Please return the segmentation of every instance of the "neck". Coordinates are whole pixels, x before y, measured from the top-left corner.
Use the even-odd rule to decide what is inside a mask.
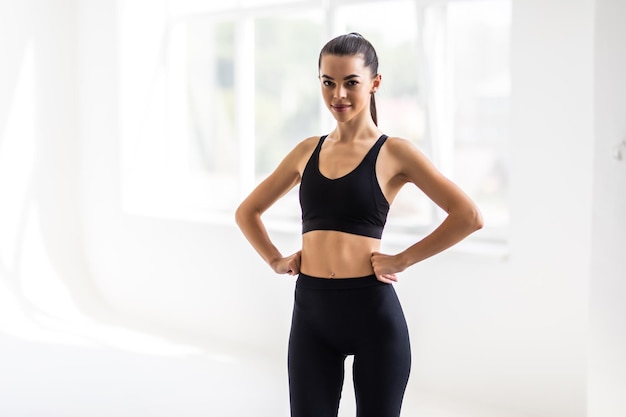
[[[335,129],[330,134],[336,141],[349,141],[363,139],[369,139],[380,136],[382,133],[380,129],[374,123],[370,116],[362,120],[354,119],[346,122],[338,123]]]

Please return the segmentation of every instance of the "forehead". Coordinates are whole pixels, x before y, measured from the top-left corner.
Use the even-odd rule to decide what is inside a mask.
[[[364,59],[361,54],[340,56],[336,55],[325,54],[321,56],[320,69],[320,74],[325,74],[334,77],[339,77],[352,74],[360,74],[369,72],[369,68],[364,67]]]

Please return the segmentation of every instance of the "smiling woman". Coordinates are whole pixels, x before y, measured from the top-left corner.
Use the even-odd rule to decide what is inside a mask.
[[[342,65],[337,56],[330,55],[324,62],[324,68],[319,69],[323,72],[320,76],[323,85],[322,94],[326,105],[332,112],[341,113],[347,113],[350,111],[360,111],[363,103],[370,105],[370,110],[373,121],[377,123],[376,109],[373,95],[378,87],[381,78],[380,74],[372,74],[370,68],[364,63],[358,62],[354,62],[354,68],[347,69],[350,74],[336,80],[336,79],[326,73],[335,74],[341,65]]]
[[[377,127],[373,97],[381,82],[377,55],[371,43],[355,32],[331,39],[321,50],[318,62],[322,96],[337,125],[327,135],[305,138],[278,164],[277,168],[246,197],[236,211],[236,221],[247,240],[276,273],[298,275],[288,353],[291,411],[293,417],[336,417],[344,379],[344,361],[348,355],[354,355],[353,373],[358,415],[364,417],[399,417],[410,369],[411,357],[408,330],[400,304],[392,284],[398,281],[397,273],[454,245],[482,226],[482,217],[474,202],[452,182],[441,174],[411,142],[398,137],[389,137]],[[413,183],[448,215],[432,233],[399,253],[388,255],[380,253],[380,244],[389,209],[400,189],[407,183]],[[302,250],[284,257],[271,240],[261,216],[298,183],[302,216]]]
[[[374,124],[378,124],[376,107],[374,95],[380,84],[381,76],[378,72],[378,58],[373,47],[366,47],[354,40],[360,39],[360,35],[353,32],[352,36],[344,37],[345,44],[333,43],[328,43],[321,52],[318,64],[320,72],[320,79],[323,85],[322,94],[326,105],[331,111],[339,113],[347,113],[351,110],[360,110],[362,98],[369,102],[371,116]],[[344,68],[346,61],[339,59],[345,55],[345,50],[356,51],[364,59],[347,61],[352,67]],[[338,76],[337,80],[330,75],[342,71],[347,72],[342,77]],[[323,55],[325,59],[321,60]]]

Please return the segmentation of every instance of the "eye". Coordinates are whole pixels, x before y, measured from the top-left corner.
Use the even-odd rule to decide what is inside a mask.
[[[352,87],[357,85],[360,83],[357,81],[353,80],[349,80],[347,84]]]
[[[327,80],[323,80],[322,82],[324,86],[328,86],[329,87],[334,85],[335,84],[331,81]]]

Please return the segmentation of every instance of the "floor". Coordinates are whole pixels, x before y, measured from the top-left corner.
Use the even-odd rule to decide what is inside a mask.
[[[288,396],[285,365],[282,360],[250,354],[242,355],[232,351],[211,352],[190,346],[178,345],[156,337],[120,328],[115,329],[98,325],[81,334],[41,328],[39,333],[30,330],[27,336],[0,332],[0,417],[214,417],[289,417]],[[423,398],[418,401],[406,398],[402,416],[454,417],[470,417],[478,414],[451,411],[451,407]],[[351,381],[347,375],[339,417],[355,417]],[[352,366],[349,359],[345,366]]]
[[[96,321],[73,310],[56,316],[22,308],[9,289],[0,286],[0,417],[7,417],[249,417],[289,417],[286,365],[284,355],[265,354],[219,343],[208,345],[186,344],[122,326]],[[405,396],[402,417],[514,417],[507,413],[488,413],[483,409],[428,393],[420,388]],[[346,376],[339,417],[355,417],[354,393],[350,376],[351,358],[346,361]]]
[[[5,417],[247,417],[289,417],[288,396],[285,366],[282,360],[251,355],[218,354],[187,346],[176,345],[149,335],[134,334],[119,328],[123,343],[104,343],[72,336],[63,341],[63,335],[58,334],[51,340],[29,340],[0,332],[0,416]],[[402,417],[491,417],[497,415],[423,393],[420,398],[406,397]],[[355,417],[355,410],[348,372],[339,417]],[[346,367],[352,366],[348,359]]]
[[[85,342],[82,346],[73,336],[64,343],[58,337],[56,341],[34,341],[0,333],[0,415],[4,417],[77,417],[210,416],[288,416],[286,384],[281,379],[281,371],[274,363],[264,362],[261,358],[222,356],[153,340],[143,340],[161,351],[143,352],[118,346]]]

